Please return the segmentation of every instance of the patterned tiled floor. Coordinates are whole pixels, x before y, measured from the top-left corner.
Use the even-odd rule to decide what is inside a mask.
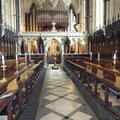
[[[60,67],[58,70],[52,70],[51,67],[48,67],[47,70],[45,81],[43,88],[37,113],[36,118],[36,120],[73,120],[98,120],[98,119],[81,95],[78,91],[75,86],[70,79]]]

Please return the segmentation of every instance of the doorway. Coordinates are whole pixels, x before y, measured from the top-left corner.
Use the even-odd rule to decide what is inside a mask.
[[[49,45],[47,49],[47,56],[46,60],[47,58],[47,63],[50,64],[56,64],[54,63],[59,64],[61,64],[61,54],[62,56],[60,45],[57,40],[53,39],[54,40],[51,40]]]

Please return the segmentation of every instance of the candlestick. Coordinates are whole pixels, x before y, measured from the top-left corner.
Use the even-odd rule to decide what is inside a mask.
[[[92,61],[92,54],[94,53],[90,52],[90,61]]]
[[[98,53],[98,65],[100,61],[100,53]]]
[[[2,61],[3,67],[5,64],[5,59],[3,54],[2,56]]]
[[[27,53],[25,53],[25,63],[27,63]]]
[[[16,52],[16,70],[15,74],[18,74],[19,73],[18,68],[18,62],[19,64],[18,58],[18,54]]]
[[[114,64],[116,64],[116,62],[117,56],[115,51],[113,58],[114,60]]]
[[[116,50],[113,56],[113,61],[114,59],[113,65],[114,63],[114,70],[116,66],[117,53],[117,52]]]
[[[6,69],[5,62],[5,58],[3,54],[2,56],[2,61],[3,73],[3,78],[0,82],[6,82],[5,73],[5,67]]]
[[[16,64],[18,64],[18,54],[16,54]]]

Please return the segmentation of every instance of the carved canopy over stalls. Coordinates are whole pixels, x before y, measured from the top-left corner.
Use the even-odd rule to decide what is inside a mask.
[[[106,26],[104,31],[100,29],[101,30],[96,31],[94,34],[90,35],[89,35],[88,39],[90,43],[91,41],[91,49],[93,53],[101,52],[99,53],[104,54],[111,54],[115,52],[116,50],[119,54],[120,52],[120,20],[116,21],[111,24],[107,26]]]

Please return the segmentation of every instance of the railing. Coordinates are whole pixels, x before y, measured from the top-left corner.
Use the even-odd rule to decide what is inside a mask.
[[[89,90],[96,98],[97,99],[102,103],[107,110],[113,114],[116,118],[120,118],[120,112],[118,109],[119,106],[120,108],[120,99],[119,101],[120,95],[120,71],[118,70],[107,67],[104,67],[98,64],[96,64],[98,63],[94,60],[98,58],[94,58],[91,62],[89,57],[77,56],[77,58],[73,56],[69,55],[70,56],[66,55],[64,60],[64,64],[67,69],[77,78],[77,82],[82,82],[82,83],[85,87],[89,89]],[[108,58],[105,62],[105,59],[104,58],[103,60],[105,63],[109,62]],[[111,60],[110,60],[111,63],[113,61]],[[120,62],[118,61],[117,61],[118,63]]]

